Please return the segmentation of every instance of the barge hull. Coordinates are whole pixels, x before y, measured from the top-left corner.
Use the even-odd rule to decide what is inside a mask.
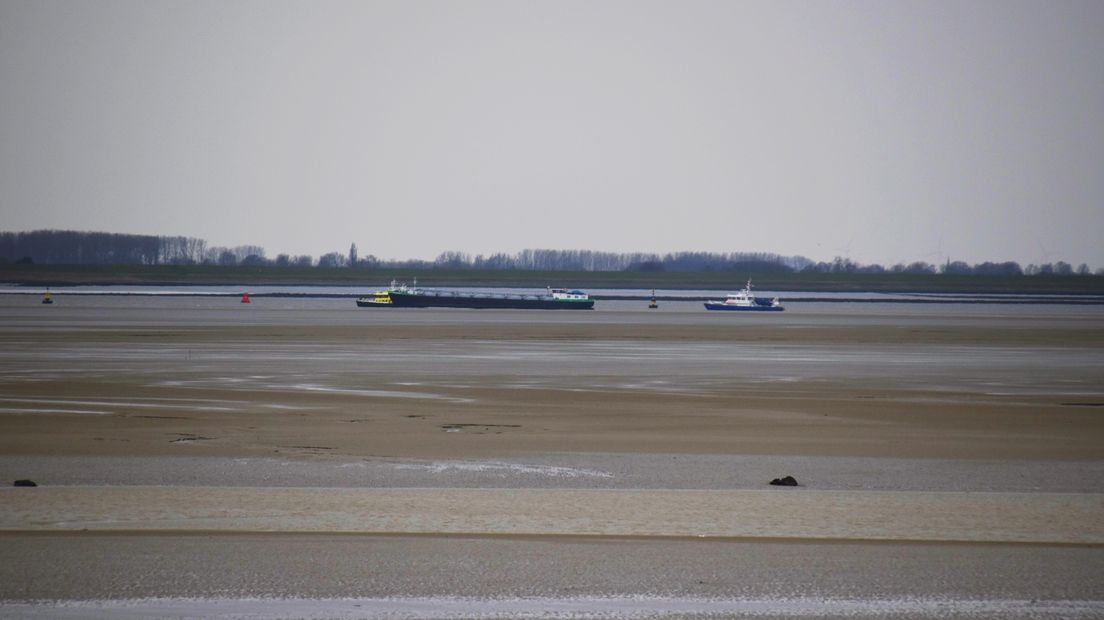
[[[445,294],[407,294],[391,292],[391,307],[423,308],[436,307],[482,309],[534,309],[557,310],[578,310],[593,309],[594,300],[580,301],[560,301],[549,298],[539,298],[480,296],[465,296]]]
[[[706,310],[723,311],[750,312],[779,312],[785,309],[781,306],[737,306],[729,304],[719,303],[705,303]]]

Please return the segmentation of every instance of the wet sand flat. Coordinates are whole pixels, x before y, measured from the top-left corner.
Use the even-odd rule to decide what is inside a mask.
[[[473,618],[497,617],[592,618],[628,617],[1003,618],[1094,618],[1102,614],[1100,575],[1104,559],[1099,550],[1077,546],[981,545],[881,542],[716,541],[634,538],[604,539],[561,537],[430,537],[311,534],[185,534],[88,532],[0,534],[0,615],[42,618],[362,618],[366,617]]]
[[[713,490],[433,489],[179,488],[181,487],[63,487],[44,489],[5,489],[0,492],[0,530],[103,530],[329,532],[420,534],[571,535],[998,542],[1073,543],[1104,545],[1104,494],[819,491],[794,489],[722,491]]]
[[[778,316],[713,316],[693,304],[666,303],[657,313],[619,302],[581,313],[420,310],[358,311],[349,300],[257,300],[245,307],[223,299],[68,298],[60,294],[53,308],[0,295],[0,478],[35,478],[39,489],[0,489],[0,552],[15,559],[0,600],[103,599],[101,607],[6,607],[0,614],[89,617],[150,616],[281,615],[249,597],[305,597],[291,617],[358,617],[330,597],[353,597],[385,616],[486,617],[496,609],[454,598],[548,597],[547,615],[739,616],[780,609],[807,617],[950,617],[976,603],[975,617],[1094,617],[1104,596],[1094,581],[1070,575],[1066,586],[1041,587],[1049,574],[1098,574],[1104,554],[1104,313],[1094,307],[798,304]],[[110,584],[56,566],[67,548],[82,567],[106,561],[119,576]],[[366,567],[360,578],[309,572],[292,557],[316,558],[313,566]],[[771,489],[768,479],[790,474],[803,484],[795,489]],[[196,578],[203,561],[239,568]],[[856,606],[832,608],[807,603],[852,596]],[[803,575],[800,588],[775,591],[784,575]],[[607,557],[601,572],[582,569],[581,557]],[[576,572],[592,577],[593,588],[555,577]],[[203,597],[206,607],[177,607],[186,596]],[[261,567],[262,582],[245,576],[250,561]],[[371,597],[411,599],[394,608]],[[658,599],[637,609],[625,601]]]
[[[192,534],[77,532],[73,533],[0,533],[0,614],[17,617],[76,618],[223,617],[353,618],[358,617],[604,617],[811,617],[978,618],[1099,617],[1104,553],[1080,546],[980,545],[881,542],[714,541],[628,538],[599,540],[567,537],[429,537],[310,534]]]
[[[960,308],[943,316],[905,305],[852,316],[835,308],[786,311],[781,317],[713,317],[688,305],[658,314],[623,309],[582,313],[389,310],[374,313],[330,304],[316,309],[306,302],[270,307],[178,309],[172,300],[76,300],[90,307],[0,308],[0,414],[7,432],[0,436],[0,454],[163,455],[186,445],[191,454],[219,456],[438,457],[489,457],[555,452],[805,455],[988,459],[1097,460],[1104,456],[1104,319],[1095,308],[1049,315],[1035,306],[989,318],[981,308]]]

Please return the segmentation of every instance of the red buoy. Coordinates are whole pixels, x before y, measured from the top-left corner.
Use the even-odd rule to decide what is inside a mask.
[[[251,303],[251,301],[248,292],[247,292],[245,293],[244,293],[241,299],[241,303]]]

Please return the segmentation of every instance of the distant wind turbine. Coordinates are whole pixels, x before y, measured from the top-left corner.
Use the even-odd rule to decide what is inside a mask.
[[[1037,235],[1033,235],[1035,242],[1039,246],[1042,256],[1039,264],[1042,265],[1051,262],[1050,258],[1056,254],[1050,251],[1043,244]]]
[[[850,260],[851,250],[854,238],[853,233],[844,247],[836,248],[833,251],[835,256]]]
[[[941,236],[938,240],[937,251],[927,254],[923,257],[926,259],[932,260],[932,264],[941,265],[948,261],[948,260],[943,250],[943,240]]]

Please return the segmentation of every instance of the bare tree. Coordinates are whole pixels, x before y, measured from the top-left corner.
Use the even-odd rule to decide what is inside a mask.
[[[346,257],[342,254],[338,252],[330,252],[319,257],[318,263],[318,267],[327,268],[342,267],[345,263]]]

